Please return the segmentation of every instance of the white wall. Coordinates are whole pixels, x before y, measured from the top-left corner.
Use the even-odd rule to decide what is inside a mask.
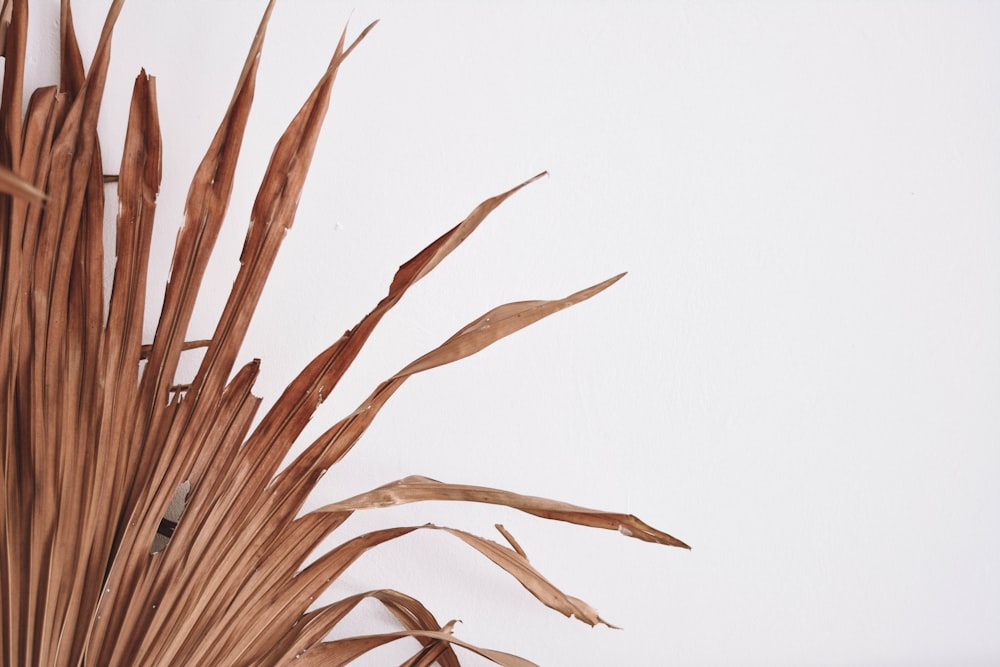
[[[433,521],[489,534],[502,521],[555,583],[592,603],[625,631],[593,630],[542,608],[514,582],[445,534],[416,535],[381,548],[350,570],[336,593],[392,586],[421,598],[443,619],[461,617],[460,637],[551,665],[974,665],[1000,662],[1000,212],[1000,5],[984,2],[423,2],[338,3],[283,0],[273,18],[230,228],[219,245],[218,299],[198,309],[195,337],[208,333],[235,270],[249,205],[273,143],[323,69],[345,20],[352,34],[375,17],[382,22],[344,67],[306,191],[244,355],[265,359],[258,392],[272,400],[300,366],[375,304],[398,265],[485,199],[546,168],[552,176],[515,197],[389,317],[343,386],[316,417],[313,435],[353,407],[372,386],[488,308],[510,300],[557,297],[626,269],[631,274],[612,290],[462,363],[416,378],[395,397],[363,442],[322,484],[316,505],[410,474],[494,486],[635,514],[693,544],[690,554],[486,507],[414,506],[354,517],[344,535],[382,526]],[[107,162],[117,164],[131,80],[141,65],[157,76],[167,154],[156,255],[164,276],[188,180],[224,110],[263,3],[132,0],[121,17],[104,122]],[[78,30],[90,53],[105,3],[77,3]],[[351,626],[356,632],[390,627],[370,611]],[[366,665],[396,664],[408,650],[375,653]],[[33,30],[52,36],[51,14]],[[51,77],[40,54],[38,80]]]

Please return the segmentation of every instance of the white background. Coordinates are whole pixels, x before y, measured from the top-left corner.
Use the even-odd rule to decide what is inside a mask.
[[[344,66],[295,225],[284,246],[243,355],[265,360],[258,392],[271,401],[300,367],[377,303],[397,266],[487,198],[546,168],[552,175],[516,196],[388,317],[341,388],[314,419],[313,436],[355,406],[374,385],[484,311],[505,301],[559,297],[626,269],[631,273],[611,290],[457,365],[416,377],[395,396],[359,447],[320,483],[316,506],[409,474],[491,486],[634,514],[692,544],[693,552],[669,549],[489,507],[425,504],[355,516],[341,538],[378,527],[433,521],[495,536],[491,524],[502,521],[555,584],[593,604],[624,631],[590,628],[541,607],[513,580],[445,534],[414,535],[377,549],[348,571],[336,594],[390,586],[423,599],[442,621],[461,617],[460,637],[549,665],[983,665],[1000,663],[1000,45],[1000,5],[987,2],[405,2],[351,3],[283,0],[273,17],[231,217],[209,277],[219,288],[199,306],[191,336],[209,335],[235,269],[250,204],[273,143],[324,68],[345,21],[352,36],[373,18],[382,22]],[[166,154],[153,280],[156,311],[188,182],[227,103],[264,3],[135,0],[122,14],[102,124],[107,165],[118,164],[130,83],[141,65],[157,76]],[[56,0],[34,3],[32,83],[51,82]],[[77,29],[89,60],[106,4],[77,2]],[[346,632],[383,631],[393,626],[373,608],[362,609]],[[416,644],[382,650],[359,665],[398,664]]]

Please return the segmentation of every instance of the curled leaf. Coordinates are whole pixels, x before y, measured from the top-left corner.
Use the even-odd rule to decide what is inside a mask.
[[[468,485],[448,484],[420,476],[410,476],[345,500],[323,506],[315,511],[324,512],[341,512],[375,508],[425,501],[466,501],[502,505],[544,518],[557,520],[585,526],[620,531],[623,535],[644,541],[686,548],[690,548],[687,544],[649,525],[632,515],[596,510],[544,498],[523,495],[492,488]]]

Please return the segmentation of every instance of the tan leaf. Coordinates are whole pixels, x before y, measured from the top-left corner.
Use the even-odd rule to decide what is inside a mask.
[[[32,203],[41,203],[45,198],[45,194],[29,182],[20,177],[8,168],[0,166],[0,192],[6,193],[26,200]]]
[[[418,359],[399,372],[395,377],[403,377],[466,357],[485,348],[498,340],[534,323],[547,316],[588,299],[606,289],[623,277],[623,273],[558,300],[514,302],[495,308],[467,325],[439,347]]]
[[[447,625],[442,627],[426,607],[416,599],[396,591],[383,589],[355,595],[306,613],[289,633],[273,646],[265,657],[259,660],[267,664],[279,664],[292,659],[320,643],[338,623],[360,603],[367,599],[374,599],[384,605],[399,621],[405,630],[449,631]],[[418,636],[417,638],[426,649],[432,649],[441,667],[459,667],[459,662],[449,644]],[[247,656],[246,660],[253,660],[253,656]]]
[[[446,632],[416,631],[399,632],[355,637],[325,642],[303,653],[295,663],[304,667],[328,667],[332,665],[345,665],[364,654],[390,642],[409,637],[420,637],[432,639],[460,646],[505,667],[538,667],[536,664],[514,655],[498,651],[478,647],[458,639]]]
[[[650,526],[634,516],[585,508],[562,502],[485,487],[466,485],[448,484],[420,476],[410,476],[348,499],[323,506],[317,512],[343,512],[391,506],[422,501],[467,501],[493,504],[505,506],[548,519],[553,519],[580,525],[618,531],[626,536],[644,541],[686,548],[691,548],[679,540]]]

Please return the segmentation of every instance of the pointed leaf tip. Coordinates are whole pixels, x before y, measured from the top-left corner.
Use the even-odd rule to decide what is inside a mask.
[[[36,204],[43,202],[46,198],[45,193],[38,189],[30,182],[22,178],[12,170],[6,167],[0,167],[0,192],[15,196]]]
[[[393,378],[401,378],[467,357],[491,345],[497,341],[554,313],[591,298],[611,286],[626,274],[622,273],[558,300],[513,302],[495,308],[468,324],[440,346],[416,360],[396,374]]]

